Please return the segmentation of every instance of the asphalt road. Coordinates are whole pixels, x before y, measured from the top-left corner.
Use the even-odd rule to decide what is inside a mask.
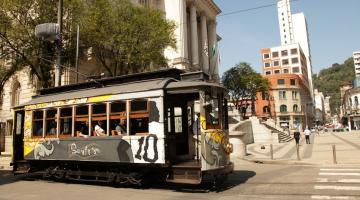
[[[82,200],[99,199],[103,200],[116,199],[152,199],[156,200],[169,199],[181,200],[198,199],[217,199],[221,200],[234,199],[289,199],[293,200],[314,199],[360,199],[360,166],[307,166],[285,165],[271,165],[247,163],[243,162],[240,164],[236,165],[236,170],[218,192],[209,190],[211,183],[205,183],[196,187],[175,185],[166,183],[153,183],[149,186],[137,188],[124,188],[113,186],[97,184],[81,183],[72,182],[68,183],[37,179],[37,177],[15,177],[7,171],[0,171],[0,199],[23,200],[71,199]]]

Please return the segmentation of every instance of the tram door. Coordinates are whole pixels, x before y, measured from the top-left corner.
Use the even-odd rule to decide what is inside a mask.
[[[23,160],[24,158],[24,145],[23,141],[24,135],[24,114],[25,116],[24,110],[19,110],[21,111],[15,111],[14,127],[13,132],[13,154],[14,162],[16,161]]]
[[[192,115],[189,114],[188,104],[186,100],[182,101],[179,100],[175,101],[168,101],[172,104],[167,106],[168,133],[171,139],[171,146],[172,144],[171,152],[172,150],[174,155],[173,159],[178,160],[185,159],[189,153],[189,130],[188,121],[189,121],[188,117]]]

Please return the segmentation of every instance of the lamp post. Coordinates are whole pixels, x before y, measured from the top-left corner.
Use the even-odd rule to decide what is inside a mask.
[[[56,54],[57,58],[55,68],[55,82],[54,86],[57,87],[61,85],[61,62],[62,42],[62,26],[63,6],[63,0],[59,0],[58,2],[58,6],[57,23],[48,23],[40,24],[35,27],[35,35],[40,38],[47,41],[55,41],[56,43]]]

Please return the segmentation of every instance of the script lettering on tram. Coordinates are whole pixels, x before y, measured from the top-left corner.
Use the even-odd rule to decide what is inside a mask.
[[[99,146],[96,144],[92,144],[86,145],[82,147],[78,147],[76,143],[73,143],[69,145],[69,157],[76,156],[83,158],[87,158],[92,157],[99,155],[100,155],[101,151]]]

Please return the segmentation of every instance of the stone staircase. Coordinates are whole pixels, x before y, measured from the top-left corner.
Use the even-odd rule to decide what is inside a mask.
[[[250,117],[250,121],[252,122],[252,126],[254,141],[254,143],[265,143],[263,144],[270,143],[278,143],[278,134],[271,131],[271,129],[267,128],[264,124],[260,123],[259,119],[256,117]]]
[[[278,142],[280,143],[284,143],[289,142],[293,139],[289,133],[283,130],[278,126],[277,127],[275,123],[272,119],[268,119],[268,120],[261,123],[262,124],[267,128],[273,133],[276,133],[278,136]]]

